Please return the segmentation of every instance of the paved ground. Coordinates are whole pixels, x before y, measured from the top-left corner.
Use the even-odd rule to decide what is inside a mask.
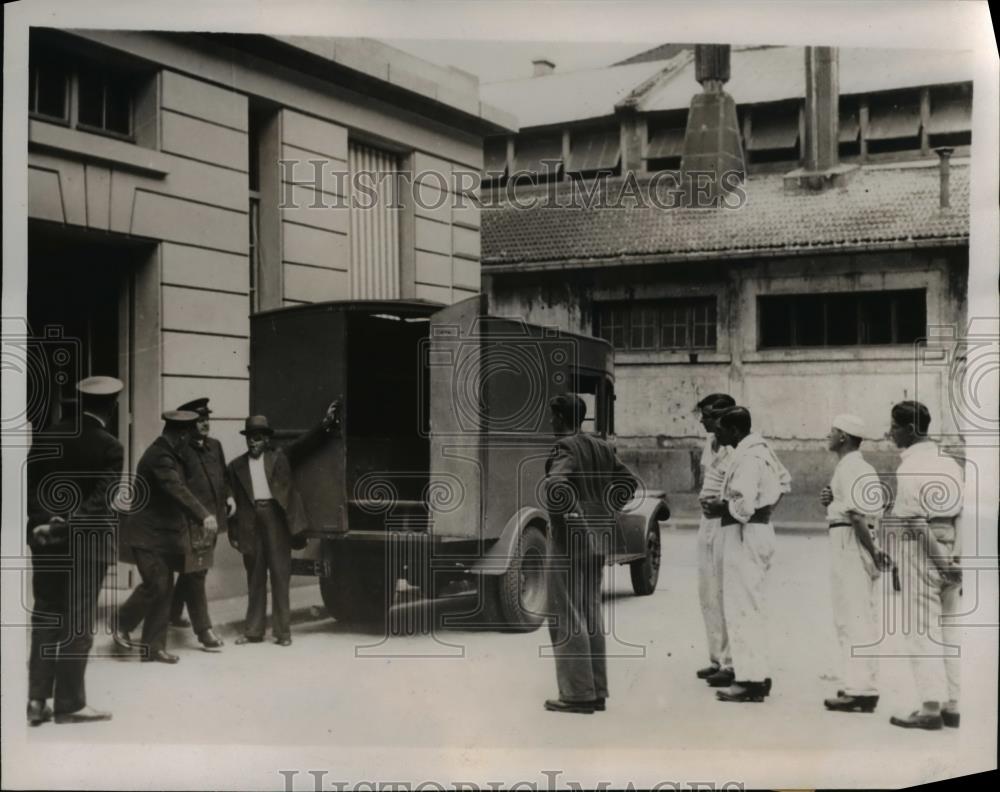
[[[625,747],[635,750],[730,748],[741,749],[904,751],[945,755],[955,750],[960,732],[914,733],[889,726],[888,715],[907,710],[914,702],[907,660],[882,660],[883,698],[876,715],[825,713],[819,700],[836,690],[834,638],[830,618],[825,536],[780,535],[771,576],[769,634],[774,664],[774,693],[765,704],[739,705],[716,702],[713,692],[693,676],[704,659],[704,638],[696,599],[693,531],[665,531],[665,563],[657,592],[651,597],[632,597],[626,568],[619,568],[607,585],[606,606],[614,624],[608,712],[590,717],[544,713],[541,702],[555,692],[553,661],[545,656],[547,631],[519,634],[451,630],[389,638],[353,631],[327,618],[294,626],[294,645],[285,649],[270,643],[236,647],[232,628],[225,631],[226,649],[217,655],[200,651],[185,631],[171,631],[181,662],[172,667],[104,657],[93,662],[87,678],[91,703],[114,711],[113,722],[75,727],[47,725],[29,732],[31,742],[57,741],[279,745],[394,746],[548,750]],[[470,605],[467,599],[448,602],[443,610],[457,612]]]

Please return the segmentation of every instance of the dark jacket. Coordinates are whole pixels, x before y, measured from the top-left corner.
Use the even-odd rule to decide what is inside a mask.
[[[283,515],[290,536],[297,536],[305,533],[309,528],[309,521],[301,497],[294,485],[291,471],[293,466],[324,442],[326,438],[338,434],[340,428],[333,426],[328,428],[321,425],[314,428],[282,449],[266,449],[263,454],[265,472],[272,495]],[[228,483],[237,506],[235,514],[228,519],[228,530],[230,542],[244,554],[251,554],[255,546],[255,503],[249,467],[249,454],[244,453],[231,462],[227,469]]]
[[[123,447],[115,437],[105,430],[96,418],[83,414],[78,432],[67,422],[58,424],[34,436],[27,463],[27,491],[28,543],[33,546],[30,530],[38,525],[48,523],[54,515],[61,517],[69,523],[71,529],[85,529],[114,534],[119,520],[110,503],[121,480],[124,461]]]
[[[633,497],[637,484],[637,479],[630,469],[621,462],[612,446],[604,440],[589,434],[578,433],[559,437],[546,461],[546,479],[543,491],[543,503],[548,510],[556,536],[563,535],[569,514],[579,515],[583,528],[596,529],[602,526],[609,528],[613,526],[616,515]]]
[[[226,499],[229,494],[226,477],[226,461],[221,443],[216,438],[206,437],[200,444],[193,439],[187,446],[180,449],[180,456],[187,473],[186,483],[191,492],[216,518],[220,531],[226,523]],[[199,522],[190,526],[188,547],[185,548],[185,572],[211,568],[214,562],[214,548],[218,534],[207,532]]]
[[[165,553],[183,554],[189,543],[189,530],[192,523],[199,525],[212,512],[203,505],[187,486],[188,473],[179,450],[174,449],[164,437],[160,436],[149,446],[140,459],[136,470],[138,499],[148,498],[145,504],[129,514],[127,522],[127,545]]]

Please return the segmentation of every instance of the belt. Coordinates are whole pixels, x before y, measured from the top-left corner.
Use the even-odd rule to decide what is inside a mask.
[[[260,507],[263,506],[268,506],[275,503],[275,501],[272,497],[271,499],[257,499],[254,501],[256,506]]]
[[[772,510],[772,506],[764,506],[753,513],[747,523],[758,523],[762,524],[770,522]],[[739,520],[732,516],[727,509],[726,513],[721,518],[721,525],[728,525],[741,524]]]

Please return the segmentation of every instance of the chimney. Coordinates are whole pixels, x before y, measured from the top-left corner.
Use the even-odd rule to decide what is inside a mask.
[[[934,149],[940,159],[940,209],[946,209],[950,208],[950,159],[955,149],[951,147],[940,147]]]
[[[805,135],[803,143],[804,155],[804,166],[785,175],[784,184],[786,191],[794,192],[809,191],[820,191],[833,187],[844,187],[858,167],[853,165],[841,165],[839,161],[839,59],[837,47],[805,47],[805,103],[804,107]]]
[[[723,194],[738,187],[744,180],[745,168],[734,99],[722,89],[730,76],[730,45],[695,45],[695,76],[704,91],[692,97],[685,134],[681,165],[681,180],[689,206],[701,208],[719,205],[719,200]]]
[[[555,69],[555,63],[547,59],[536,59],[532,61],[533,69],[533,77],[539,77],[548,75],[553,73]]]

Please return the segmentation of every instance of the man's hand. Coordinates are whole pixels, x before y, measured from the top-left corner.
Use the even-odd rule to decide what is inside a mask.
[[[236,504],[235,500],[233,496],[229,496],[226,500],[226,516],[231,517],[236,511]]]
[[[329,405],[322,421],[323,429],[329,429],[339,425],[342,417],[342,403],[340,399],[336,399]]]
[[[883,550],[876,550],[874,554],[873,559],[878,569],[882,571],[888,571],[893,565],[892,559],[888,553]]]
[[[704,516],[711,518],[721,517],[726,514],[727,510],[726,503],[714,497],[701,500],[702,511]]]
[[[214,515],[209,515],[203,519],[202,526],[207,531],[218,533],[218,523]]]
[[[826,486],[821,490],[819,498],[821,503],[824,507],[828,506],[832,503],[833,499],[833,495],[832,490],[830,486]]]

